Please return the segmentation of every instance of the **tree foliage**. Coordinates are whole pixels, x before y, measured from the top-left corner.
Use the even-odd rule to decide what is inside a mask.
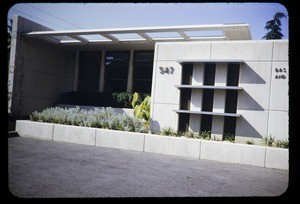
[[[269,31],[263,37],[263,39],[268,39],[266,40],[273,39],[282,39],[283,35],[284,36],[281,32],[281,25],[282,27],[281,20],[282,18],[286,18],[286,15],[284,13],[278,12],[274,15],[274,16],[272,20],[267,21],[266,24],[265,29]]]

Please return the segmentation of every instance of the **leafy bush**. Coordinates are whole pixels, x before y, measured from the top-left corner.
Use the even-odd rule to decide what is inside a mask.
[[[95,108],[94,110],[90,110],[80,109],[79,107],[66,109],[57,107],[53,108],[48,108],[40,112],[33,112],[29,118],[33,121],[37,121],[41,122],[61,124],[79,126],[91,127],[108,129],[135,132],[147,132],[147,128],[145,127],[144,122],[140,119],[134,118],[129,116],[125,114],[120,114],[116,113],[111,107],[105,108]]]
[[[209,140],[211,139],[211,131],[202,131],[200,132],[199,133],[199,137],[200,139]]]
[[[255,144],[254,143],[253,139],[249,140],[246,140],[245,143],[251,145]]]
[[[133,95],[132,93],[125,92],[122,92],[118,93],[112,93],[112,96],[114,107],[127,108],[131,108],[131,103]]]
[[[108,107],[125,108],[131,108],[131,102],[133,97],[133,93],[123,92],[106,93],[98,92],[66,92],[61,95],[57,103],[60,104],[73,104],[77,105],[96,106]],[[146,93],[139,93],[139,101],[143,101],[146,97],[150,95]]]
[[[224,138],[225,136],[224,140],[227,141],[234,143],[235,141],[235,136],[233,134],[229,133],[225,133]]]
[[[139,94],[135,92],[133,96],[133,98],[131,104],[134,109],[134,116],[137,118],[143,119],[145,122],[147,128],[149,127],[150,117],[150,108],[151,100],[150,96],[146,96],[142,102],[141,102],[139,98]]]
[[[277,140],[275,143],[276,147],[283,148],[289,148],[289,140]]]
[[[274,142],[275,142],[275,138],[270,135],[270,136],[263,137],[262,140],[262,141],[266,147],[267,146],[272,147]]]
[[[170,127],[165,127],[167,128],[163,128],[161,131],[162,135],[169,136],[174,135],[174,132],[172,128]]]

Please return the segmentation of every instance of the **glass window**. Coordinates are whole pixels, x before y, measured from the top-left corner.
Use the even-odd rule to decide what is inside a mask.
[[[105,92],[124,92],[127,90],[127,86],[128,70],[129,66],[130,52],[128,51],[108,51],[107,53],[106,51],[105,64]]]
[[[98,91],[99,89],[100,68],[101,66],[101,52],[81,52],[80,54],[79,67],[79,91],[82,92],[91,92]]]
[[[134,58],[133,67],[134,65],[133,74],[133,92],[147,93],[151,93],[152,77],[153,67],[154,51],[135,51],[134,54]]]

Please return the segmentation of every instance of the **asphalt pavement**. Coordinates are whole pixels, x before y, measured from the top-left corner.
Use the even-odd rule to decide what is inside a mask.
[[[208,197],[279,196],[285,192],[288,186],[288,170],[271,169],[247,165],[234,164],[156,154],[83,145],[18,137],[8,138],[8,186],[11,193],[15,196],[23,198],[59,198],[70,197],[74,198],[89,197],[123,197],[127,198],[136,197]]]

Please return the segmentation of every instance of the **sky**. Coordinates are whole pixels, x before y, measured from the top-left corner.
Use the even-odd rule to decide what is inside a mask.
[[[100,29],[103,28],[118,28],[137,27],[160,26],[201,25],[210,24],[249,23],[252,39],[259,40],[268,32],[264,28],[267,21],[271,20],[276,12],[281,12],[287,15],[287,18],[281,19],[282,27],[283,39],[288,39],[289,35],[288,24],[289,21],[287,9],[281,4],[277,3],[136,3],[138,4],[130,3],[24,3],[20,4],[16,4],[10,8],[7,15],[9,20],[14,15],[19,15],[50,28],[54,30]]]

